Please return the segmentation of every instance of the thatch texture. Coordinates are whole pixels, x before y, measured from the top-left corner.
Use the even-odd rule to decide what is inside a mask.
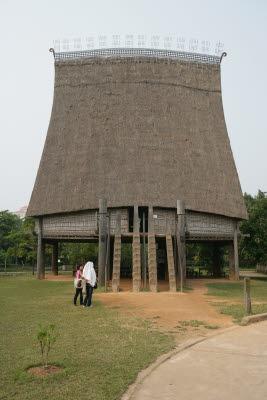
[[[224,215],[237,218],[248,218],[224,120],[220,81],[220,66],[174,60],[139,57],[127,58],[90,59],[55,62],[55,88],[53,108],[46,141],[28,211],[28,216],[33,216],[98,208],[98,199],[107,198],[109,208],[133,205],[176,208],[176,199],[185,199],[186,209]]]

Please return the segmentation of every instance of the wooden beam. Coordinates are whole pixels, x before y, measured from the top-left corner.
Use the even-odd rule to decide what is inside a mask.
[[[143,234],[142,239],[143,243],[142,247],[142,251],[143,269],[143,288],[147,289],[147,275],[146,258],[146,242],[145,221],[145,212],[143,212]]]
[[[133,262],[133,291],[138,293],[141,289],[141,263],[140,234],[139,217],[138,210],[138,206],[134,206],[134,217],[133,238],[133,248],[132,252]]]
[[[239,280],[239,265],[238,248],[238,223],[236,220],[234,223],[234,255],[235,273],[235,279],[238,280]]]
[[[44,261],[45,244],[44,244],[42,235],[43,229],[43,221],[42,217],[39,217],[38,220],[38,236],[37,255],[37,279],[44,279],[45,275],[45,259]]]
[[[166,223],[166,238],[167,258],[168,267],[169,281],[169,290],[172,292],[176,292],[177,287],[176,286],[176,281],[175,266],[174,262],[173,245],[171,231],[170,222],[169,218],[167,218]]]
[[[149,281],[149,286],[151,291],[156,292],[158,291],[157,276],[157,267],[156,250],[156,246],[154,229],[153,208],[152,206],[149,206],[148,227],[148,259]]]
[[[234,253],[234,248],[233,241],[232,243],[228,245],[228,251],[229,269],[229,279],[231,280],[235,280],[235,270]]]
[[[105,289],[106,291],[108,287],[109,277],[109,273],[110,255],[110,220],[110,216],[111,215],[107,214],[107,246],[106,251],[105,268]]]
[[[114,243],[113,264],[113,265],[112,288],[113,292],[119,292],[120,282],[120,274],[121,254],[121,215],[122,214],[118,213],[116,219],[116,230]]]
[[[99,201],[99,237],[98,258],[98,280],[100,285],[104,285],[105,283],[105,268],[106,252],[107,230],[107,201],[103,199],[102,199],[100,200]]]
[[[177,200],[177,214],[178,218],[177,223],[177,236],[178,258],[179,271],[180,281],[180,288],[181,292],[183,291],[183,287],[185,279],[186,267],[185,243],[185,204],[184,200]]]

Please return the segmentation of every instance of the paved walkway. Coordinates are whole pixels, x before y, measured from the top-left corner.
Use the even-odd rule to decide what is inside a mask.
[[[154,370],[143,382],[137,391],[131,398],[137,400],[178,400],[190,400],[194,399],[201,400],[260,400],[267,399],[267,321],[243,327],[238,327],[203,341],[177,354]]]

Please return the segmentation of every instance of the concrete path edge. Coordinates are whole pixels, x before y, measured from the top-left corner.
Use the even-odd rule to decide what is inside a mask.
[[[247,316],[242,318],[241,323],[241,325],[246,325],[265,320],[267,320],[267,313],[262,313],[264,314],[259,314]]]
[[[174,349],[169,352],[158,357],[155,362],[150,365],[139,373],[135,381],[130,386],[124,394],[120,400],[132,400],[135,393],[145,379],[157,368],[166,361],[175,355],[199,343],[207,340],[215,336],[218,336],[226,332],[231,331],[235,329],[241,328],[242,330],[242,325],[235,325],[230,327],[229,327],[204,337],[200,337],[196,339],[191,339],[180,345],[179,345]],[[260,315],[265,315],[264,313]],[[266,318],[267,320],[267,313]],[[254,321],[257,322],[259,321]]]

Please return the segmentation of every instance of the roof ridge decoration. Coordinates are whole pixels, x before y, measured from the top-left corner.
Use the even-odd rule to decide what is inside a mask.
[[[172,50],[152,49],[146,48],[113,48],[101,49],[78,51],[60,52],[56,52],[52,47],[48,50],[54,54],[55,61],[62,61],[97,57],[103,58],[114,57],[139,57],[137,56],[152,57],[174,59],[197,62],[203,63],[216,64],[220,64],[224,56],[227,56],[227,53],[223,52],[221,56],[217,56],[204,54],[185,52]]]

